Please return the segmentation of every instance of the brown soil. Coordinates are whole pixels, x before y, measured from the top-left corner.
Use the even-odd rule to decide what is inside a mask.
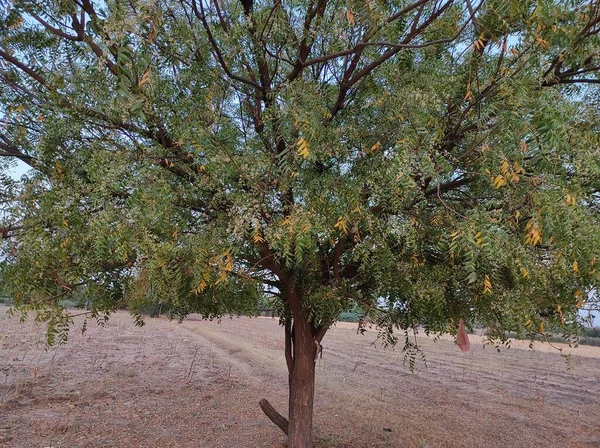
[[[285,415],[287,378],[283,353],[283,332],[276,319],[225,318],[221,324],[192,317],[181,324],[163,319],[147,319],[144,328],[135,328],[127,313],[114,314],[104,329],[89,322],[86,334],[80,333],[82,319],[78,320],[67,345],[45,351],[42,326],[5,319],[5,308],[0,308],[0,447],[241,447],[283,447],[282,433],[262,415],[257,402],[265,397]],[[500,353],[473,336],[471,352],[463,355],[452,341],[418,338],[427,359],[427,367],[418,359],[412,374],[400,351],[372,344],[376,337],[375,330],[357,336],[354,325],[341,325],[332,329],[324,339],[324,357],[318,361],[315,422],[318,447],[600,447],[600,348],[587,347],[574,350],[568,363],[555,349],[544,346],[528,349],[515,346]]]

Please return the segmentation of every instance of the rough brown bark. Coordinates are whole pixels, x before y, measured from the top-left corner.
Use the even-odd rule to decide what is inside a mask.
[[[315,374],[315,361],[316,347],[311,327],[308,321],[302,318],[294,320],[294,345],[293,349],[294,355],[293,369],[290,376],[289,415],[288,448],[313,448],[312,430]]]
[[[303,306],[300,288],[296,288],[287,272],[271,260],[270,254],[261,252],[263,265],[269,269],[278,276],[285,289],[285,297],[291,315],[285,325],[285,352],[289,375],[289,419],[287,427],[288,442],[286,448],[313,448],[313,436],[312,432],[316,355],[319,344],[327,329],[319,330],[313,327]],[[285,432],[284,418],[271,407],[264,409],[263,404],[268,404],[265,399],[261,405],[266,415],[281,429]]]
[[[315,376],[315,359],[318,344],[315,344],[316,339],[313,335],[312,328],[306,321],[298,325],[296,323],[292,338],[289,326],[286,330],[286,343],[289,343],[294,354],[288,358],[289,378],[289,421],[275,410],[266,399],[261,400],[259,404],[266,416],[288,436],[288,448],[313,448],[312,428]],[[322,338],[324,331],[317,333],[318,341]]]

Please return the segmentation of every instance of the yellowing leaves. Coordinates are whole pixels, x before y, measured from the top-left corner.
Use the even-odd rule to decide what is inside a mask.
[[[527,268],[523,267],[520,268],[521,275],[524,279],[525,278],[529,277],[529,272]]]
[[[207,285],[206,281],[203,279],[201,279],[201,280],[194,290],[193,291],[194,293],[199,294],[203,292],[206,289]]]
[[[564,328],[565,324],[565,319],[563,314],[561,305],[557,305],[557,314],[558,314],[561,321],[561,324]]]
[[[438,215],[434,215],[431,219],[431,223],[437,226],[442,224],[444,219],[443,216]]]
[[[464,235],[465,235],[465,232],[461,230],[458,230],[449,235],[452,241],[453,242],[458,242],[456,241]]]
[[[542,240],[542,232],[538,225],[535,221],[531,220],[527,222],[526,229],[529,231],[525,237],[525,243],[534,246],[538,245]]]
[[[469,101],[469,102],[473,100],[473,94],[471,88],[471,84],[472,83],[468,82],[466,88],[466,93],[464,99],[465,101]]]
[[[512,164],[507,160],[503,160],[500,164],[500,174],[496,175],[492,175],[490,170],[486,168],[485,173],[491,176],[493,184],[496,188],[500,188],[507,184],[508,180],[514,183],[520,182],[518,181],[521,180],[521,175],[525,174],[525,170],[516,160]]]
[[[11,29],[19,28],[23,22],[23,18],[21,17],[16,18],[18,19],[13,20],[9,27]],[[8,7],[7,8],[8,10]]]
[[[574,260],[572,266],[573,271],[574,273],[578,273],[580,272],[579,267],[578,261],[576,260]]]
[[[484,34],[482,33],[474,43],[473,46],[476,51],[482,51],[485,47],[487,40]]]
[[[306,159],[308,159],[309,158],[311,154],[308,143],[304,137],[301,137],[296,144],[297,146],[297,151],[299,155]]]
[[[478,232],[475,236],[475,240],[477,244],[477,245],[483,247],[484,245],[485,240],[485,236],[482,235],[482,232]]]
[[[525,171],[516,160],[513,164],[511,172],[511,181],[517,183],[520,179],[520,175],[525,174]]]
[[[506,184],[509,180],[514,183],[518,183],[520,179],[520,175],[524,174],[525,172],[524,168],[516,161],[513,162],[512,165],[507,160],[503,160],[500,166],[501,174],[494,177],[492,177],[495,188],[500,188]],[[490,174],[490,171],[486,169],[485,172]]]
[[[499,175],[495,177],[493,183],[494,181],[494,186],[498,189],[502,187],[502,186],[506,184],[506,179],[503,175]]]
[[[492,284],[489,275],[486,274],[484,278],[484,284],[483,293],[486,294],[491,294],[492,292]]]
[[[543,48],[548,48],[549,44],[547,40],[543,39],[539,34],[535,33],[534,34],[535,38],[537,43]]]
[[[583,307],[584,303],[584,300],[585,296],[582,290],[581,289],[577,289],[574,294],[576,298],[576,304],[577,308],[579,308]]]
[[[379,150],[381,147],[382,146],[380,141],[377,141],[369,150],[368,152],[371,153]]]
[[[527,143],[523,140],[521,140],[520,144],[520,148],[523,153],[527,152]]]
[[[350,25],[353,26],[355,25],[355,18],[354,14],[350,8],[347,8],[346,11],[346,17]]]
[[[566,194],[565,199],[566,204],[569,206],[574,206],[576,203],[576,199],[573,195],[569,194]]]
[[[425,260],[424,258],[421,260],[418,255],[419,254],[413,253],[411,256],[411,262],[414,267],[421,267],[425,265]]]
[[[69,245],[72,240],[70,237],[67,237],[62,243],[61,241],[60,247],[64,249],[69,246]]]
[[[256,244],[260,244],[266,241],[265,240],[257,231],[252,237],[252,241]]]
[[[142,76],[138,84],[138,87],[142,87],[146,84],[148,84],[152,89],[152,82],[150,76],[150,71],[146,71]]]
[[[218,268],[221,269],[217,279],[214,284],[215,286],[222,282],[226,280],[228,273],[233,270],[233,259],[230,250],[226,250],[223,255],[223,257],[216,257]]]
[[[222,282],[226,280],[227,276],[227,270],[226,272],[225,270],[221,272],[218,277],[214,284],[215,284],[215,286]]]
[[[336,228],[342,233],[344,234],[344,235],[348,233],[348,219],[340,216],[337,222],[334,226]]]

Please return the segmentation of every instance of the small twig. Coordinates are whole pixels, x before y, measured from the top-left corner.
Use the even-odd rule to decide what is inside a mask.
[[[193,374],[192,370],[194,366],[196,358],[196,356],[199,350],[199,347],[196,347],[191,364],[187,375],[187,381],[191,381]]]

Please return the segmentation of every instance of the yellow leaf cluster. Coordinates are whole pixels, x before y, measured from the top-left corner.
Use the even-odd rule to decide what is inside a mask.
[[[421,260],[417,254],[415,253],[414,252],[411,256],[411,261],[413,266],[416,267],[420,267],[425,265],[425,259]]]
[[[233,270],[233,260],[231,254],[228,249],[223,255],[225,260],[219,260],[219,264],[222,269],[217,279],[214,284],[215,286],[222,282],[226,280],[228,273]]]
[[[473,94],[471,88],[471,84],[472,83],[468,82],[466,88],[466,93],[464,99],[466,101],[472,101],[473,99]]]
[[[382,146],[380,141],[377,141],[369,150],[368,152],[371,153],[376,151],[380,149],[381,147]]]
[[[503,175],[499,175],[495,177],[493,183],[494,181],[494,186],[498,189],[502,187],[502,186],[506,184],[506,179]]]
[[[521,175],[525,173],[524,169],[517,161],[513,162],[512,167],[507,160],[503,160],[501,164],[501,173],[493,179],[494,184],[496,188],[502,187],[509,180],[515,183],[519,182]]]
[[[569,194],[566,194],[565,199],[566,204],[570,206],[572,206],[576,204],[576,199],[573,195]]]
[[[337,222],[334,226],[336,228],[345,235],[346,234],[348,233],[348,219],[340,216]]]
[[[299,155],[306,159],[310,157],[311,153],[310,152],[308,143],[304,137],[301,137],[296,144],[297,146],[297,151]]]
[[[431,219],[431,223],[435,225],[439,225],[443,223],[443,217],[439,215],[434,215]]]
[[[531,220],[527,224],[526,229],[530,230],[525,237],[525,243],[534,246],[538,245],[542,240],[542,232],[539,228],[537,224]]]
[[[492,292],[492,284],[488,274],[486,274],[484,280],[484,284],[483,293],[486,294],[491,294]]]
[[[527,150],[527,145],[525,141],[521,139],[520,146],[522,152],[526,152]]]
[[[549,44],[547,40],[543,39],[539,34],[535,33],[534,34],[535,38],[538,44],[543,48],[548,48]]]
[[[475,236],[475,238],[477,245],[482,246],[483,246],[484,242],[485,242],[485,238],[482,234],[482,232],[478,232]]]
[[[559,315],[561,322],[561,324],[564,328],[565,324],[565,321],[564,316],[562,312],[562,308],[561,305],[558,305],[557,308],[557,314]]]
[[[152,82],[150,76],[150,71],[146,71],[142,76],[138,84],[138,87],[142,88],[145,84],[149,84],[149,85],[152,89]]]
[[[484,49],[486,40],[487,40],[484,35],[483,32],[479,37],[474,43],[473,46],[475,50],[480,51]]]
[[[581,289],[577,289],[574,294],[576,298],[576,304],[577,308],[579,308],[583,307],[584,303],[584,298],[585,296],[582,290]]]
[[[451,240],[455,240],[459,237],[463,235],[464,235],[464,231],[462,231],[458,230],[449,235],[453,239]]]
[[[203,292],[206,289],[207,285],[206,281],[203,279],[202,279],[193,291],[195,294],[199,294]]]
[[[224,281],[227,277],[227,271],[221,271],[217,279],[214,284],[215,284],[215,286]]]
[[[348,21],[351,26],[354,26],[355,22],[355,18],[354,14],[350,8],[347,8],[346,11],[346,17]]]

